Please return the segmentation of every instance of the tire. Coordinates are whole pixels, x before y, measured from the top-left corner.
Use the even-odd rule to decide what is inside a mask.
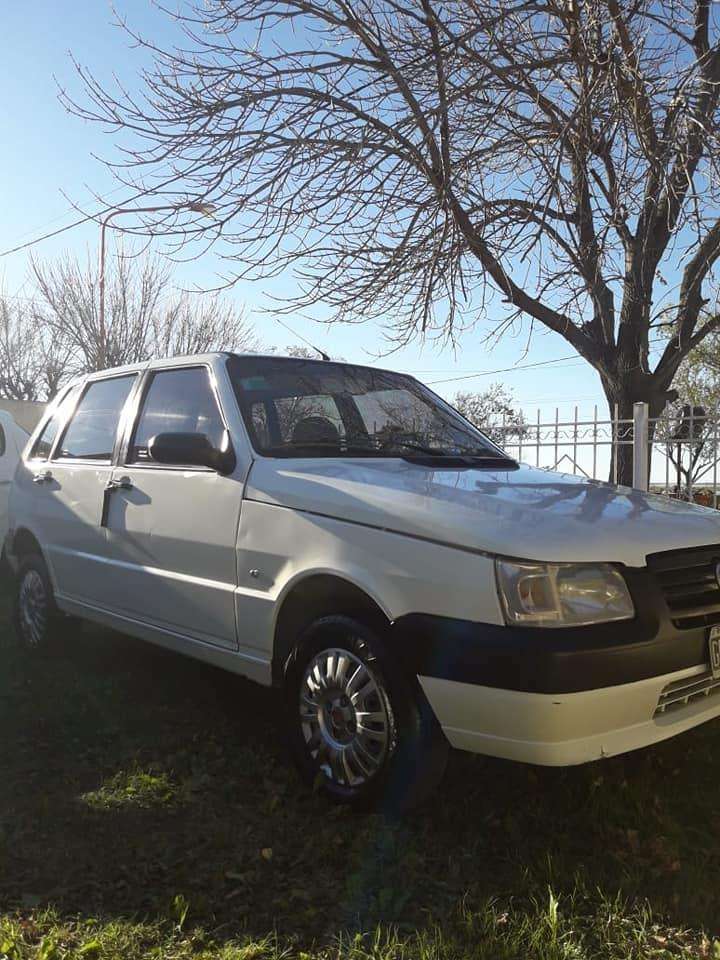
[[[50,649],[58,635],[61,616],[56,606],[52,585],[47,567],[43,558],[38,554],[32,554],[21,562],[15,580],[13,616],[13,624],[18,642],[22,649],[29,653],[44,653]]]
[[[287,665],[285,676],[286,720],[293,758],[304,780],[336,802],[362,809],[375,809],[390,815],[403,813],[419,805],[439,784],[446,766],[449,745],[415,677],[405,674],[391,655],[381,633],[347,616],[328,616],[318,620],[304,631]]]

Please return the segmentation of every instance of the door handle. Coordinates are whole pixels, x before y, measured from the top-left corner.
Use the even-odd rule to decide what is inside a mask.
[[[32,480],[33,483],[43,483],[51,481],[53,478],[52,472],[50,470],[46,470],[33,475]]]
[[[104,488],[100,525],[105,528],[108,523],[110,500],[110,495],[117,490],[129,490],[133,489],[134,485],[130,477],[125,476],[118,478],[112,478],[108,480]]]
[[[105,488],[106,491],[111,492],[118,489],[129,490],[133,489],[134,485],[130,477],[126,476],[118,478],[114,478],[108,481]]]

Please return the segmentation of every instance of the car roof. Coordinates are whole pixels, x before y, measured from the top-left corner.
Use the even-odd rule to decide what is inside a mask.
[[[150,369],[164,369],[198,363],[209,364],[221,358],[236,357],[242,359],[259,359],[286,362],[290,365],[295,364],[316,364],[320,367],[325,366],[329,363],[380,372],[398,372],[383,368],[341,360],[326,360],[319,358],[294,357],[274,354],[228,351],[214,351],[205,353],[153,359],[106,369],[76,377],[72,383],[83,382],[140,372]]]

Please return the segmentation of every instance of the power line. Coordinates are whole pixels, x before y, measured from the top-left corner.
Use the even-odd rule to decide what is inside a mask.
[[[546,366],[563,362],[572,361],[576,363],[583,363],[587,362],[575,354],[570,356],[520,365],[488,371],[480,371],[456,377],[439,380],[428,381],[428,385],[435,385],[454,382],[484,376],[490,376],[502,373],[513,372],[517,370],[521,370]]]
[[[30,303],[45,303],[44,299],[38,298],[27,297],[16,295],[12,295],[0,293],[0,300],[7,300],[20,301]]]
[[[61,234],[87,222],[94,220],[99,214],[86,216],[54,231],[45,234],[37,238],[11,248],[0,252],[0,257],[4,257],[28,248],[53,237]]]
[[[468,373],[461,376],[439,380],[428,381],[428,385],[436,385],[456,382],[477,377],[490,376],[502,373],[506,373],[533,368],[537,368],[560,363],[568,363],[568,365],[576,365],[588,363],[585,359],[575,354],[565,357],[557,358],[525,364],[516,365],[511,367],[487,371],[479,371],[472,373]],[[665,339],[660,337],[650,341],[650,345],[661,343],[667,343]]]
[[[104,208],[75,221],[61,228],[44,234],[36,239],[19,244],[12,248],[0,252],[0,258],[28,248],[53,237],[59,235],[85,223],[96,221],[101,216],[117,208],[109,205],[106,198]],[[141,198],[147,196],[151,193],[157,193],[180,179],[179,175],[175,174],[157,185],[153,190],[143,189],[138,190],[124,201],[123,204],[132,203]],[[106,196],[110,196],[124,189],[124,184],[109,192]]]
[[[22,241],[27,237],[37,233],[48,228],[59,221],[63,220],[69,215],[78,211],[76,206],[70,206],[63,212],[52,218],[44,223],[40,224],[17,237],[18,243]],[[124,184],[114,188],[105,194],[106,202],[108,197],[115,195],[126,189]]]
[[[532,398],[512,397],[512,402],[517,405],[552,404],[575,403],[595,401],[599,401],[603,399],[599,395],[579,397],[574,395],[566,396],[539,398]]]

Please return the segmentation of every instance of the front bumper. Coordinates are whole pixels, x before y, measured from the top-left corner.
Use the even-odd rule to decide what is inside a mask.
[[[703,674],[705,667],[700,667],[622,685],[566,694],[538,694],[476,685],[430,677],[419,677],[422,687],[451,745],[460,749],[535,764],[557,766],[574,765],[623,753],[662,741],[720,715],[720,695],[703,696],[666,713],[657,713],[661,694],[670,684]]]
[[[637,613],[633,620],[580,628],[553,629],[513,627],[418,614],[401,617],[393,626],[396,647],[410,672],[416,675],[451,744],[459,748],[527,762],[552,765],[573,765],[653,744],[720,715],[720,685],[711,683],[707,626],[680,630],[674,623],[657,583],[647,570],[625,570]],[[671,710],[661,709],[669,688],[697,685],[705,676],[710,678],[709,688],[674,703]]]
[[[645,569],[625,569],[624,573],[637,613],[634,619],[582,627],[556,628],[521,627],[470,621],[426,614],[409,614],[398,619],[393,626],[394,642],[408,668],[417,675],[464,682],[480,686],[547,694],[570,693],[620,685],[675,673],[708,663],[708,627],[678,629],[673,623],[666,602],[653,576]]]

